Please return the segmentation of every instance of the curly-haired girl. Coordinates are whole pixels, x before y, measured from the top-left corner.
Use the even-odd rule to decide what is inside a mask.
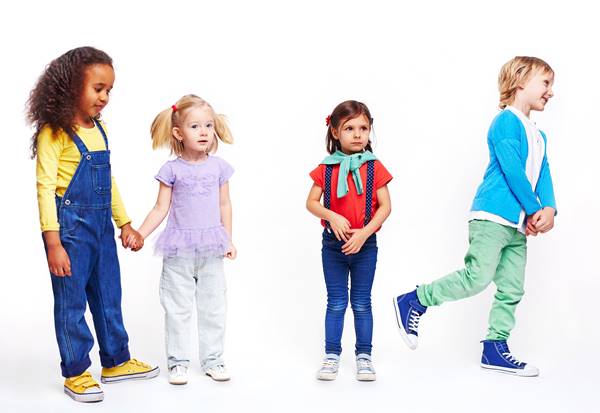
[[[143,241],[139,234],[132,229],[117,187],[112,176],[105,126],[99,119],[102,109],[107,105],[115,77],[111,59],[106,53],[91,47],[81,47],[69,51],[51,62],[46,68],[31,93],[28,103],[28,120],[36,128],[31,141],[32,157],[37,157],[37,189],[41,228],[51,277],[54,300],[55,329],[60,353],[62,374],[65,378],[64,392],[76,401],[91,402],[103,400],[103,391],[87,370],[91,363],[89,356],[94,341],[84,317],[87,303],[90,307],[99,344],[103,383],[154,377],[159,374],[159,369],[131,358],[128,347],[128,336],[124,327],[121,309],[120,271],[111,216],[121,230],[122,241],[132,237]]]

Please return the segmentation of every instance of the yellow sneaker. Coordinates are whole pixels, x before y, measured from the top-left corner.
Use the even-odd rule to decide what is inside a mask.
[[[87,370],[79,376],[77,376],[66,378],[64,384],[64,392],[73,399],[80,402],[101,402],[104,398],[104,394],[98,383]]]
[[[139,379],[148,379],[156,377],[159,373],[159,367],[154,367],[135,359],[130,359],[130,360],[120,365],[110,368],[103,368],[102,370],[101,379],[102,383],[111,383]]]

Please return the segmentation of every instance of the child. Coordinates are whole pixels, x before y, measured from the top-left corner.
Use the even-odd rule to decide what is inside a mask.
[[[143,238],[149,237],[169,212],[169,217],[166,228],[156,242],[156,252],[163,256],[163,267],[160,288],[161,302],[165,310],[166,350],[168,359],[169,379],[170,384],[186,384],[189,361],[189,345],[190,323],[195,297],[197,310],[200,359],[205,374],[217,381],[225,381],[231,379],[222,360],[226,310],[225,281],[223,269],[223,257],[234,259],[237,253],[231,241],[232,227],[232,214],[228,181],[233,173],[232,167],[222,159],[208,154],[216,151],[219,139],[226,143],[233,143],[233,138],[223,115],[217,115],[207,102],[193,94],[182,97],[175,105],[158,114],[150,128],[154,148],[167,147],[178,156],[162,166],[155,178],[160,182],[157,202],[146,218],[139,231]],[[129,241],[134,249],[140,247],[132,237]]]
[[[553,95],[552,89],[554,73],[551,67],[540,58],[518,56],[502,66],[499,77],[500,105],[501,111],[492,122],[488,135],[490,162],[474,199],[469,224],[469,249],[465,259],[465,268],[454,272],[429,284],[420,285],[415,291],[394,298],[394,304],[399,328],[403,339],[412,350],[417,347],[418,326],[421,315],[425,313],[428,307],[471,296],[483,291],[493,280],[497,289],[489,318],[488,336],[483,342],[481,367],[495,371],[506,372],[521,376],[537,376],[539,372],[537,368],[516,359],[509,350],[507,340],[515,322],[514,312],[524,293],[523,287],[526,258],[526,235],[545,233],[553,228],[556,209],[552,181],[546,153],[546,137],[529,118],[530,111],[543,111],[547,102]]]
[[[91,47],[81,47],[69,51],[49,64],[32,91],[28,103],[28,119],[36,127],[31,144],[33,157],[37,156],[37,189],[40,220],[53,289],[55,327],[60,354],[65,393],[77,401],[92,402],[103,400],[103,390],[86,369],[91,365],[89,353],[93,345],[93,337],[84,318],[87,302],[93,317],[96,334],[99,344],[103,383],[155,377],[160,369],[130,358],[127,335],[122,320],[120,273],[111,215],[121,230],[121,239],[141,237],[132,228],[111,171],[108,143],[104,123],[100,122],[100,112],[107,105],[114,80],[112,60],[106,53]]]
[[[325,357],[316,377],[321,380],[334,380],[337,375],[340,356],[344,316],[348,302],[348,274],[351,280],[350,300],[354,315],[356,342],[357,381],[373,381],[376,377],[371,358],[373,321],[371,307],[371,292],[377,260],[377,250],[376,233],[392,210],[387,184],[393,178],[373,154],[369,136],[372,129],[373,121],[367,105],[351,100],[340,103],[326,119],[328,128],[326,137],[327,149],[330,154],[309,174],[314,182],[307,198],[307,209],[321,219],[323,227],[322,258],[328,301],[325,322]],[[323,205],[319,202],[323,194]]]

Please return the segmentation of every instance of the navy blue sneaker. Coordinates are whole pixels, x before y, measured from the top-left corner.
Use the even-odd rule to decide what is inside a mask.
[[[519,376],[531,377],[539,375],[539,370],[535,367],[518,360],[511,354],[508,346],[506,340],[483,340],[483,352],[481,360],[481,367],[487,369],[516,375]]]
[[[406,294],[398,296],[393,299],[397,323],[401,336],[410,349],[416,349],[418,342],[418,327],[421,315],[425,313],[427,308],[420,303],[415,290]]]

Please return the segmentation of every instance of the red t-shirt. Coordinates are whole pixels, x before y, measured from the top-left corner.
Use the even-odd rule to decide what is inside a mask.
[[[358,195],[351,172],[347,175],[347,180],[349,191],[343,198],[337,198],[337,191],[339,164],[333,166],[331,181],[331,188],[330,209],[346,218],[350,221],[351,228],[356,229],[364,227],[364,222],[366,211],[365,199],[367,166],[366,162],[359,168],[363,189],[363,193]],[[378,160],[375,160],[374,167],[374,189],[372,199],[372,209],[371,218],[375,215],[378,205],[378,201],[376,191],[390,182],[392,178],[391,174],[387,170]],[[326,165],[322,164],[309,173],[316,185],[324,189]],[[325,227],[325,221],[321,219],[321,224]]]

